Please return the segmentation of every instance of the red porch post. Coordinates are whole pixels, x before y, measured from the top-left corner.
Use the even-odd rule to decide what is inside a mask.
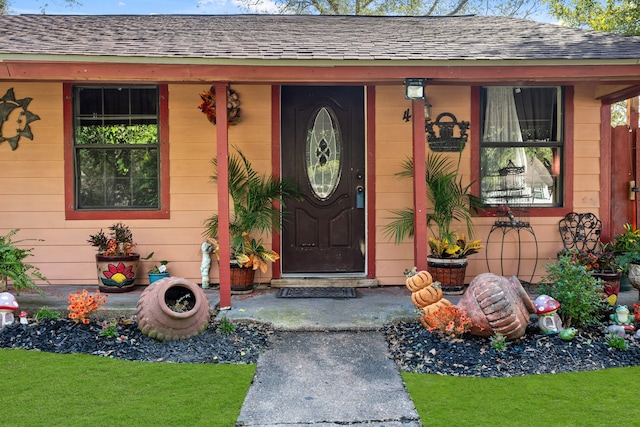
[[[229,216],[228,173],[228,129],[227,122],[228,120],[226,108],[216,108],[216,124],[217,147],[216,152],[217,160],[218,220],[218,242],[220,246],[219,252],[220,298],[220,309],[226,309],[231,307],[230,266],[230,249]],[[225,106],[227,103],[226,98],[228,82],[218,82],[214,84],[217,101],[217,105]]]
[[[424,100],[412,100],[413,120],[413,148],[414,170],[414,229],[415,233],[414,238],[414,261],[415,265],[419,271],[427,269],[427,237],[426,210],[427,206],[426,197],[426,154]]]

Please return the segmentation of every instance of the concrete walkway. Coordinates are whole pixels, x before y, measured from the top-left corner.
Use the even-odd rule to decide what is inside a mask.
[[[405,389],[400,373],[389,356],[385,340],[380,332],[283,332],[275,335],[269,350],[260,356],[256,373],[237,422],[238,426],[264,427],[365,425],[370,426],[421,426],[417,412]]]

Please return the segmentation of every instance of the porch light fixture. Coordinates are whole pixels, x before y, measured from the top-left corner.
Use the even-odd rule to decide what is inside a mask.
[[[411,100],[417,100],[425,98],[425,87],[424,89],[425,82],[425,78],[405,78],[405,95],[406,99]]]

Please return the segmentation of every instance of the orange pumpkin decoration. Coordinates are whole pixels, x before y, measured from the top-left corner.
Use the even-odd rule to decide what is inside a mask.
[[[406,282],[406,287],[412,292],[416,292],[422,289],[431,285],[433,281],[431,274],[427,271],[421,271],[411,276],[407,277]]]
[[[442,290],[440,286],[427,286],[417,291],[412,293],[411,298],[413,304],[418,308],[422,308],[435,303],[442,299],[443,294]]]
[[[453,306],[453,302],[452,304],[448,299],[443,298],[435,303],[422,308],[422,315],[420,315],[419,319],[421,323],[424,327],[428,329],[432,327],[426,319],[431,318],[434,312],[443,307]]]
[[[452,306],[453,304],[448,300],[444,298],[441,299],[435,303],[422,308],[423,312],[425,316],[431,316],[437,310],[443,307]]]

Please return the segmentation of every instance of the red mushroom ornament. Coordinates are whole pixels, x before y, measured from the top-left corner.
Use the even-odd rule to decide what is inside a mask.
[[[13,312],[19,309],[19,305],[12,293],[4,292],[0,294],[0,328],[13,323],[14,319]]]
[[[560,307],[561,305],[558,301],[551,297],[543,294],[537,297],[534,301],[534,306],[539,317],[538,322],[539,328],[541,333],[546,335],[551,334],[556,334],[563,329],[560,319],[556,312]]]

